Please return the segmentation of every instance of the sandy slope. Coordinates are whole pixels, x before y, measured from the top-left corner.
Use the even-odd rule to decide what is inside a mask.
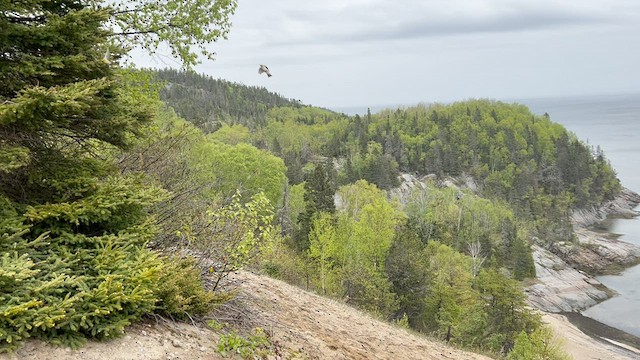
[[[251,318],[251,322],[260,325],[273,335],[273,340],[281,344],[282,359],[479,359],[489,359],[483,356],[455,349],[374,319],[346,305],[304,291],[280,281],[247,273],[239,275],[243,312]],[[152,320],[128,328],[124,337],[107,342],[92,342],[77,351],[54,347],[38,341],[31,341],[13,355],[0,354],[0,360],[129,360],[133,359],[156,360],[196,359],[201,360],[222,359],[214,350],[219,335],[209,330],[188,325],[162,321],[158,323]]]
[[[479,359],[488,359],[487,357],[452,348],[441,342],[426,338],[377,320],[341,303],[304,291],[280,281],[248,273],[237,275],[240,281],[240,312],[252,322],[266,329],[281,346],[282,359]],[[36,341],[31,341],[13,355],[0,354],[0,360],[131,360],[135,359],[154,360],[206,360],[223,359],[214,350],[219,336],[210,330],[185,324],[150,320],[127,329],[124,337],[108,342],[92,342],[77,351],[55,347]],[[545,315],[544,319],[567,340],[567,350],[577,359],[596,359],[619,360],[639,358],[614,346],[599,342],[581,332],[560,315]]]
[[[260,315],[266,323],[271,324],[276,339],[288,347],[305,355],[303,358],[318,359],[489,359],[486,357],[452,348],[442,343],[413,334],[405,330],[374,319],[348,306],[299,289],[280,281],[243,272],[241,277],[246,280],[242,287],[255,301],[249,301],[255,313]]]

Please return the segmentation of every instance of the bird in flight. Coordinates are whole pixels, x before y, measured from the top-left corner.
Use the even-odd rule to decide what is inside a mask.
[[[269,68],[265,65],[263,65],[261,64],[258,71],[259,74],[266,73],[268,77],[271,77],[273,75],[270,72]]]

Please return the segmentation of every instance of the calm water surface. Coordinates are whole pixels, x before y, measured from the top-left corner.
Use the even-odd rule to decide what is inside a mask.
[[[594,146],[600,146],[616,171],[624,187],[640,193],[640,171],[638,158],[640,154],[640,94],[626,95],[592,96],[534,99],[520,99],[506,102],[515,102],[525,104],[536,114],[548,113],[553,121],[560,123],[582,140]],[[597,277],[603,284],[620,294],[587,310],[583,314],[608,325],[640,337],[640,265],[628,269],[619,275]],[[609,222],[607,230],[620,234],[622,240],[640,245],[640,219],[617,219]],[[349,114],[366,114],[367,107],[347,107],[334,109]],[[375,112],[385,108],[394,108],[398,106],[372,106],[370,111]]]
[[[630,95],[524,100],[517,101],[529,106],[533,112],[540,114],[547,112],[553,121],[563,124],[568,129],[576,134],[579,138],[603,149],[607,157],[611,162],[624,186],[639,193],[640,189],[640,171],[638,158],[640,154],[640,95]],[[604,323],[640,337],[640,265],[626,270],[619,275],[597,277],[601,282],[618,293],[615,297],[586,310],[583,314]],[[640,219],[613,219],[608,225],[608,230],[620,234],[622,240],[640,245]]]

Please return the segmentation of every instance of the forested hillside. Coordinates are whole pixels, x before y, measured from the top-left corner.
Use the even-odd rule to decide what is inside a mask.
[[[573,238],[568,216],[572,208],[584,208],[611,200],[622,188],[602,150],[589,147],[548,117],[533,114],[523,105],[484,100],[472,100],[452,104],[419,105],[414,107],[352,117],[313,107],[279,107],[269,110],[265,119],[259,118],[245,122],[246,129],[232,119],[225,123],[218,136],[233,137],[242,136],[256,146],[267,150],[285,160],[289,182],[293,186],[305,180],[305,167],[326,158],[335,162],[334,185],[344,185],[363,178],[381,189],[389,189],[398,185],[397,173],[435,174],[440,178],[448,177],[471,176],[478,185],[480,196],[506,201],[519,217],[533,222],[537,237],[545,243]],[[180,104],[186,100],[162,95],[168,105]],[[215,80],[200,78],[214,88]],[[177,77],[192,77],[185,73],[172,73]]]
[[[565,358],[540,320],[526,305],[520,282],[535,275],[530,245],[573,240],[568,215],[572,208],[592,205],[615,196],[621,187],[603,154],[587,147],[548,118],[533,115],[523,106],[480,100],[444,105],[420,106],[352,117],[297,103],[261,88],[251,88],[186,72],[125,69],[118,63],[128,48],[139,46],[151,52],[163,41],[187,68],[198,62],[197,53],[213,56],[204,45],[226,36],[237,1],[202,3],[167,0],[164,6],[142,0],[120,3],[79,0],[0,2],[0,82],[0,319],[0,351],[13,350],[30,337],[77,348],[88,339],[108,339],[122,334],[126,326],[150,315],[194,321],[229,309],[235,292],[227,286],[230,275],[247,266],[366,310],[379,317],[462,346],[514,359]],[[225,334],[220,336],[219,353],[249,351],[247,357],[283,356],[262,329],[235,329],[231,323],[210,321],[206,325]],[[398,185],[399,171],[431,176],[401,202],[386,191]],[[455,186],[461,178],[475,186]]]
[[[281,235],[262,262],[262,268],[272,275],[326,295],[340,298],[389,319],[407,322],[411,327],[468,346],[508,352],[522,333],[521,341],[534,341],[533,333],[541,326],[528,310],[518,281],[535,276],[530,246],[533,242],[552,248],[557,241],[573,241],[574,235],[569,219],[571,209],[595,205],[616,196],[622,187],[600,149],[592,149],[546,116],[535,115],[522,105],[485,100],[472,100],[458,103],[428,105],[350,116],[315,107],[272,107],[263,118],[225,121],[207,138],[234,147],[253,145],[284,160],[287,182],[277,206],[277,222]],[[423,176],[429,174],[425,189],[413,193],[401,203],[385,192],[399,185],[398,176],[402,172]],[[459,183],[472,183],[470,187],[441,186],[448,177]],[[164,95],[167,105],[185,101]],[[238,184],[251,183],[252,176],[247,174]],[[204,131],[213,127],[194,120]],[[253,172],[262,171],[256,163]],[[214,113],[203,116],[214,120]]]
[[[161,92],[162,99],[170,104],[179,115],[198,125],[206,132],[212,132],[218,129],[222,123],[233,124],[241,124],[250,127],[258,126],[264,123],[267,111],[275,107],[298,107],[302,106],[297,100],[287,99],[264,88],[250,87],[220,79],[216,79],[193,72],[184,72],[173,69],[155,70],[157,78],[164,81],[165,85]]]

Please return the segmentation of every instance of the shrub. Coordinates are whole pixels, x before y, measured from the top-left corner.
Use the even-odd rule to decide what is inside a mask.
[[[159,312],[183,320],[192,315],[204,315],[214,308],[216,304],[228,301],[233,296],[229,293],[215,293],[205,289],[200,273],[199,269],[195,267],[196,261],[191,258],[174,258],[164,258],[162,267],[159,273],[159,278],[157,294],[160,300],[157,306]]]
[[[244,337],[235,332],[232,332],[221,336],[216,351],[223,356],[225,356],[230,353],[235,353],[241,356],[242,359],[266,359],[268,356],[273,354],[271,340],[265,332],[260,328],[255,328],[250,334]]]

